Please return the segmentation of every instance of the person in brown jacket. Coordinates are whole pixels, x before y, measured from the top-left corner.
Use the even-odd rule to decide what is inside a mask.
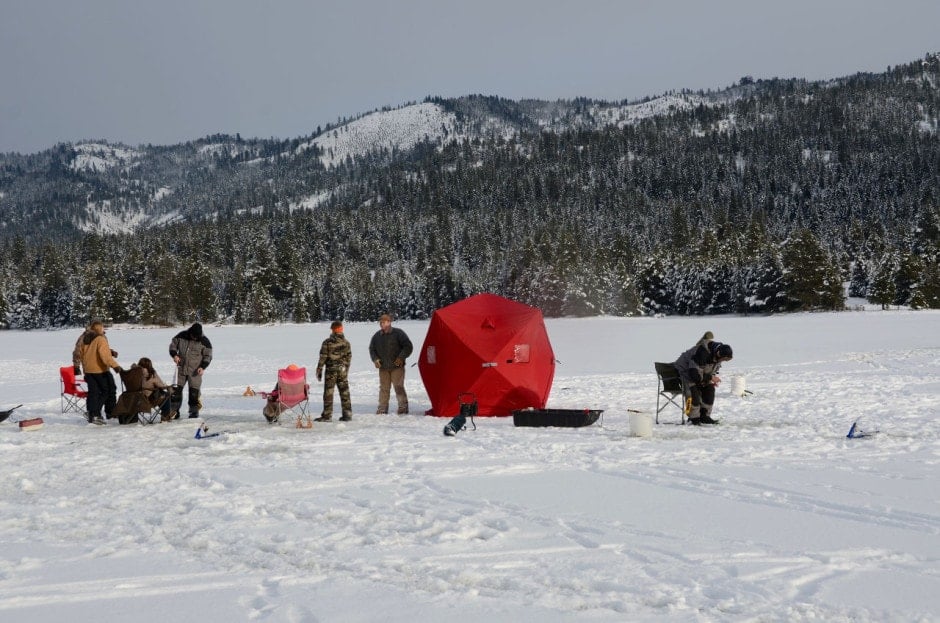
[[[83,371],[88,388],[87,404],[88,410],[86,417],[90,423],[105,424],[101,411],[103,406],[106,416],[110,418],[116,402],[116,384],[110,370],[121,371],[121,366],[114,358],[105,334],[105,330],[102,322],[96,320],[89,328],[82,340],[81,357]]]
[[[92,325],[101,321],[93,320],[83,332],[76,341],[72,356],[74,372],[76,376],[81,376],[82,372],[81,367],[83,346],[85,338],[89,336],[89,340],[94,338],[94,332],[92,329]],[[111,357],[118,358],[118,352],[111,349]]]

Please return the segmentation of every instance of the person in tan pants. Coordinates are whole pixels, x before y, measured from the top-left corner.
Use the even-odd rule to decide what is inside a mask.
[[[413,346],[405,332],[400,329],[392,327],[392,317],[388,314],[384,314],[379,318],[380,329],[371,339],[369,348],[370,358],[379,371],[380,387],[377,414],[388,414],[390,390],[394,386],[397,402],[397,413],[401,415],[408,414],[408,400],[404,385],[405,371],[405,360],[412,354]]]

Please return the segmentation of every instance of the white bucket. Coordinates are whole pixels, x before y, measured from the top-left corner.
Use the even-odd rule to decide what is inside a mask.
[[[653,428],[653,418],[649,415],[645,413],[630,413],[629,416],[631,435],[637,437],[651,437]]]
[[[746,393],[746,376],[737,376],[733,378],[731,390],[732,395],[740,397],[744,397]]]

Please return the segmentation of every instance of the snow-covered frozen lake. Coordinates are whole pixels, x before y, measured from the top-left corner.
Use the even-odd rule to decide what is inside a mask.
[[[940,621],[940,312],[863,311],[766,317],[559,319],[546,322],[558,362],[549,407],[604,409],[603,420],[584,429],[514,428],[511,418],[478,418],[476,428],[447,439],[440,432],[446,420],[418,415],[430,406],[416,366],[407,370],[412,416],[374,416],[378,381],[366,350],[376,324],[347,324],[354,355],[350,376],[355,420],[298,430],[289,421],[272,427],[261,418],[262,398],[241,397],[246,386],[271,390],[277,368],[293,362],[312,369],[329,324],[205,328],[216,355],[204,379],[204,420],[221,437],[196,441],[192,420],[152,426],[89,426],[78,416],[60,414],[58,367],[67,364],[79,331],[0,332],[0,410],[24,403],[0,429],[0,622],[106,621],[396,621]],[[631,437],[627,409],[654,410],[657,385],[652,361],[674,359],[708,330],[735,348],[735,360],[725,366],[716,408],[721,425],[709,428],[660,424],[647,439]],[[173,377],[166,346],[176,329],[113,328],[107,334],[125,368],[142,356],[151,356],[165,380]],[[867,440],[845,438],[854,420],[881,433]],[[399,322],[420,349],[428,323]],[[14,419],[44,418],[38,431],[20,433]],[[740,399],[728,391],[739,374],[754,394]],[[678,421],[674,408],[663,419]]]

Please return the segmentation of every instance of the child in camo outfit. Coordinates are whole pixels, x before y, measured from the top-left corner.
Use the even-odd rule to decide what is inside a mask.
[[[351,401],[348,380],[348,371],[351,360],[351,348],[350,344],[343,334],[343,325],[341,321],[334,321],[331,325],[331,334],[321,345],[319,360],[316,372],[317,381],[324,380],[323,407],[322,415],[315,421],[326,422],[332,421],[333,401],[334,386],[339,390],[342,407],[341,421],[350,421],[352,417]]]

